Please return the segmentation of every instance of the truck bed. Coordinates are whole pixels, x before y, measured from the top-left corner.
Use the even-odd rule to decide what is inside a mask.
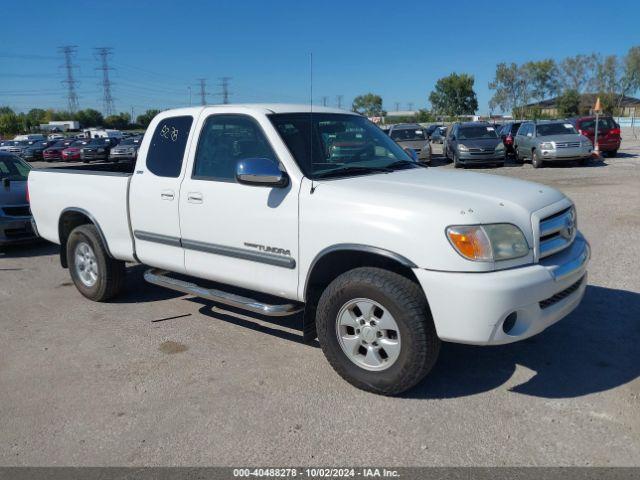
[[[73,211],[84,214],[99,226],[108,242],[107,247],[113,257],[127,261],[134,261],[134,245],[130,227],[128,211],[128,199],[129,185],[133,168],[133,164],[91,164],[69,167],[57,167],[41,169],[35,169],[30,172],[28,182],[31,210],[40,236],[49,241],[60,244],[59,231],[60,220],[66,212]]]

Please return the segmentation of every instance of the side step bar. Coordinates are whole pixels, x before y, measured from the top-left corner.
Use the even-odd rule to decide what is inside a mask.
[[[248,311],[268,316],[283,316],[292,315],[304,309],[303,305],[299,303],[269,304],[260,302],[254,299],[216,289],[209,289],[201,287],[193,283],[169,277],[169,272],[159,269],[149,269],[144,274],[144,279],[148,282],[156,285],[207,299],[216,302]]]

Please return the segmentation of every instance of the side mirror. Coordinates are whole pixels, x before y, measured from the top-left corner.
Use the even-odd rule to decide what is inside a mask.
[[[278,164],[273,160],[265,158],[248,158],[238,162],[236,169],[236,180],[241,184],[257,186],[274,187],[281,188],[287,186],[289,180],[287,174],[281,171]]]
[[[414,162],[418,160],[418,157],[416,153],[412,148],[406,147],[405,146],[404,150],[411,158]]]

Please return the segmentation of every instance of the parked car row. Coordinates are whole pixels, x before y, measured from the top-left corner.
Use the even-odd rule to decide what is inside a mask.
[[[43,160],[48,162],[61,161],[82,161],[87,162],[97,160],[108,161],[135,160],[142,136],[125,138],[121,141],[115,138],[94,138],[80,139],[72,137],[50,140],[9,140],[0,142],[0,151],[14,154],[26,161],[36,161]]]

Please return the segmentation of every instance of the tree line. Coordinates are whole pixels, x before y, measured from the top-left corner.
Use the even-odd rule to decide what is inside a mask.
[[[640,46],[633,46],[624,56],[589,54],[580,54],[560,60],[546,59],[519,64],[502,62],[497,65],[494,78],[488,85],[494,92],[489,104],[490,108],[512,113],[514,117],[540,117],[540,108],[530,105],[556,96],[560,116],[569,116],[587,113],[581,103],[581,94],[594,93],[599,96],[604,110],[612,114],[619,113],[623,99],[640,89]],[[474,90],[475,77],[467,73],[453,73],[438,80],[428,98],[431,104],[431,110],[419,110],[418,121],[429,121],[437,116],[450,118],[474,114],[478,108],[477,96]],[[382,97],[373,93],[356,96],[352,105],[352,110],[370,117],[384,115]]]
[[[151,109],[136,117],[136,122],[132,123],[130,113],[124,112],[104,117],[101,112],[94,109],[86,109],[75,112],[70,112],[59,110],[34,108],[25,113],[23,112],[17,113],[8,107],[0,107],[0,134],[15,134],[37,130],[40,124],[45,124],[51,121],[71,120],[79,122],[81,128],[101,127],[121,130],[146,128],[154,117],[160,110]]]
[[[633,46],[622,56],[612,55],[604,56],[596,54],[581,54],[565,58],[558,62],[552,59],[526,62],[522,64],[510,63],[501,63],[497,65],[494,78],[488,85],[495,92],[490,101],[490,107],[512,112],[517,117],[540,115],[538,110],[529,104],[553,97],[558,97],[559,115],[570,116],[589,112],[581,111],[580,95],[586,93],[593,93],[598,95],[605,111],[613,114],[619,112],[624,97],[640,89],[640,46]]]

